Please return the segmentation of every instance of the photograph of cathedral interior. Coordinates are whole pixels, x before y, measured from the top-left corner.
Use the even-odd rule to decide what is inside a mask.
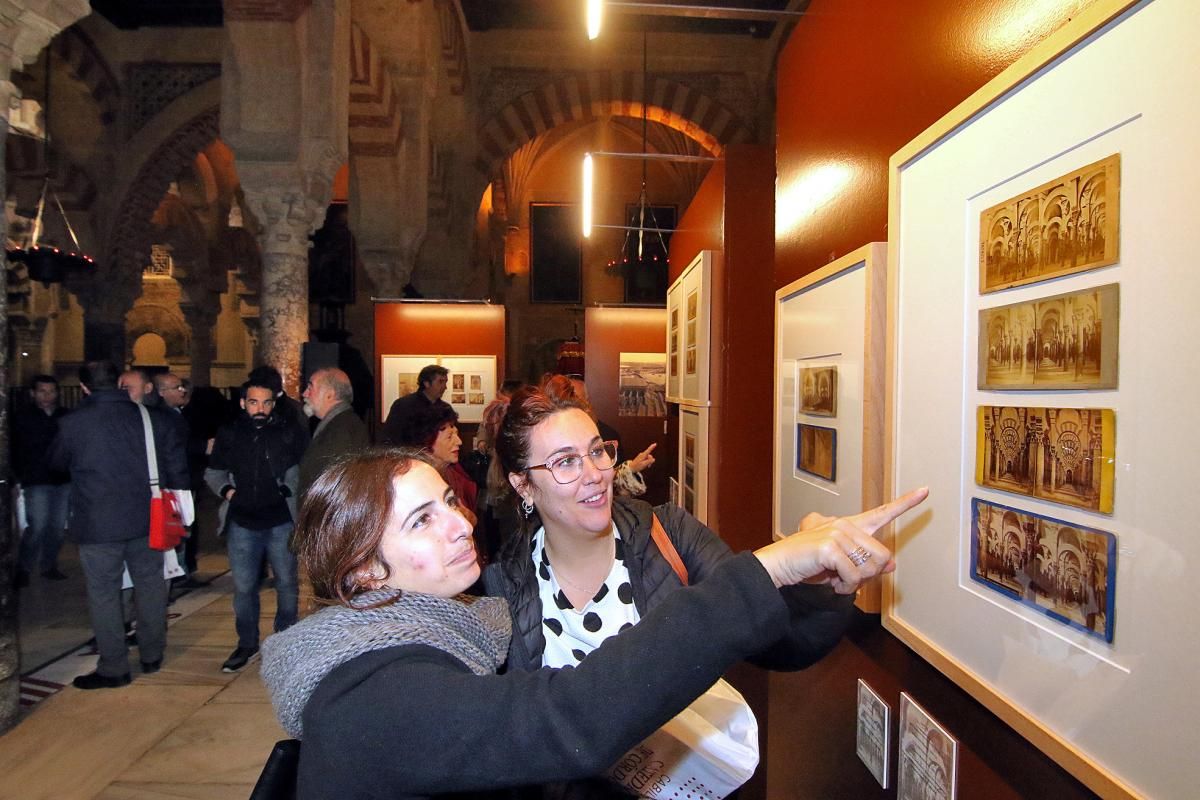
[[[1125,606],[1150,596],[1111,546],[1117,536],[1172,582],[1194,552],[1136,516],[1176,492],[1177,459],[1160,460],[1156,405],[1135,392],[1159,371],[1149,308],[1190,294],[1194,279],[1167,247],[1183,234],[1138,204],[1148,185],[1167,196],[1196,172],[1187,148],[1144,155],[1162,119],[1188,126],[1200,12],[1186,0],[82,0],[8,0],[0,12],[7,261],[0,301],[0,458],[6,459],[0,514],[0,798],[637,798],[605,777],[619,756],[639,748],[663,763],[640,795],[658,798],[709,780],[680,757],[695,741],[674,735],[724,677],[757,723],[757,752],[710,766],[739,800],[894,798],[856,753],[857,681],[865,679],[889,707],[915,697],[958,756],[936,781],[902,777],[898,719],[871,760],[914,797],[1174,798],[1190,778],[1154,776],[1150,758],[1092,753],[1086,719],[1068,730],[1040,724],[1045,705],[997,702],[987,683],[1021,671],[1005,659],[991,676],[944,666],[961,641],[912,642],[901,606],[920,544],[946,536],[947,591],[982,596],[1027,628],[1014,659],[1064,650],[1053,680],[1070,684],[1080,652],[1139,679],[1158,664]],[[1174,107],[1139,85],[1147,107],[1100,109],[1089,135],[1121,138],[1113,148],[1060,134],[1070,109],[1028,111],[1045,140],[953,201],[967,311],[920,299],[925,318],[952,317],[969,329],[925,364],[868,384],[844,356],[813,348],[815,368],[775,374],[776,291],[873,242],[891,294],[865,322],[877,351],[904,355],[897,314],[915,295],[897,288],[901,238],[894,155],[948,138],[1005,102],[1124,30],[1142,36],[1125,63],[1172,57]],[[980,490],[973,479],[971,413],[958,416],[966,444],[942,465],[955,490],[933,496],[942,471],[896,486],[897,391],[957,370],[955,394],[983,412]],[[773,538],[779,473],[798,470],[826,496]],[[973,543],[971,492],[1061,504],[1065,522],[982,500]],[[773,390],[785,376],[806,420],[773,418]],[[987,626],[950,602],[937,608],[968,639]],[[1186,419],[1185,389],[1161,396],[1163,418]],[[774,447],[794,438],[798,457],[773,466]],[[850,313],[832,305],[818,316],[832,330]],[[880,499],[845,510],[860,484]],[[1118,686],[1096,703],[1127,704]]]
[[[1115,537],[1111,534],[976,499],[973,533],[975,560],[972,578],[1000,589],[1009,595],[1056,618],[1111,642],[1115,631],[1111,612],[1115,579]]]
[[[999,389],[1099,389],[1117,387],[1118,349],[1117,345],[1119,285],[1112,284],[1095,289],[980,310],[980,388]]]
[[[1112,497],[1115,474],[1115,418],[1111,409],[1034,408],[985,406],[979,408],[978,434],[980,443],[976,456],[976,482],[980,485],[1112,514]]]
[[[1044,185],[1022,196],[997,205],[982,212],[980,217],[981,291],[985,293],[1112,264],[1117,260],[1119,251],[1119,192],[1120,158],[1118,154]]]

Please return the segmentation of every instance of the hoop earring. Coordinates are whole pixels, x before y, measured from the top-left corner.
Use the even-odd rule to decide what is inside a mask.
[[[527,518],[533,514],[535,509],[534,505],[527,499],[522,499],[520,505],[523,515]]]

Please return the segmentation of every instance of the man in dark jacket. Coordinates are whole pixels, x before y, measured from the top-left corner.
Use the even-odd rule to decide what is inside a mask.
[[[418,386],[417,390],[394,401],[387,416],[384,435],[387,444],[398,445],[410,439],[407,428],[412,421],[433,405],[446,404],[441,399],[446,390],[449,372],[447,368],[434,364],[424,366],[418,375]]]
[[[297,561],[289,546],[294,523],[300,461],[307,442],[305,432],[276,412],[276,393],[266,380],[251,374],[241,404],[244,414],[219,430],[204,478],[207,484],[224,502],[221,510],[230,567],[235,582],[234,607],[238,646],[222,666],[225,672],[237,672],[257,654],[259,645],[259,594],[260,568],[265,555],[275,576],[277,600],[274,631],[283,631],[298,619],[298,590]]]
[[[40,575],[53,581],[67,578],[58,568],[57,559],[66,527],[70,487],[66,474],[52,470],[48,459],[50,446],[58,432],[59,420],[68,412],[58,406],[59,389],[57,380],[51,375],[36,375],[31,382],[30,395],[33,402],[16,414],[12,425],[13,467],[22,492],[28,526],[21,540],[16,586],[20,588],[28,585],[31,572],[40,565]]]
[[[115,688],[131,681],[125,636],[121,594],[123,564],[127,566],[135,591],[138,648],[144,674],[160,670],[166,638],[167,585],[163,575],[163,552],[151,549],[148,542],[150,493],[145,427],[139,408],[117,384],[119,372],[111,362],[91,362],[80,369],[80,380],[86,399],[76,411],[62,418],[59,433],[51,448],[50,467],[68,472],[71,478],[70,534],[79,545],[80,561],[86,578],[89,608],[99,656],[96,672],[75,678],[74,685],[82,689]],[[162,410],[149,413],[161,485],[167,488],[187,489],[189,485],[182,443],[175,441],[175,428],[164,419]]]
[[[352,409],[353,390],[349,377],[341,369],[327,368],[314,372],[303,393],[305,413],[310,414],[320,420],[300,465],[299,498],[301,502],[312,483],[330,463],[342,456],[348,455],[369,446],[369,439],[365,425]]]

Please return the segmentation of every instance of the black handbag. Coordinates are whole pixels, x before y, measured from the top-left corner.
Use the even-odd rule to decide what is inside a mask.
[[[296,800],[297,780],[301,741],[297,739],[286,739],[276,743],[268,759],[250,796],[250,800]]]

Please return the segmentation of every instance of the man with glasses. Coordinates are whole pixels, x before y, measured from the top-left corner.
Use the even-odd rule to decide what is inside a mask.
[[[207,441],[192,430],[185,412],[191,398],[189,387],[179,375],[168,372],[155,375],[153,379],[154,386],[163,406],[169,413],[179,430],[180,441],[185,442],[187,463],[193,486],[202,486],[203,473],[207,463]],[[175,581],[183,588],[199,588],[207,585],[207,582],[196,580],[199,525],[193,522],[186,537],[177,549],[177,554],[188,575]]]

